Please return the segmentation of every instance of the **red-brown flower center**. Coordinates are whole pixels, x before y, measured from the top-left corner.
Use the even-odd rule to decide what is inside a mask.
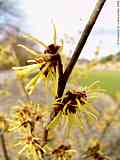
[[[47,47],[48,48],[44,50],[44,53],[55,54],[56,54],[58,50],[60,47],[60,46],[52,44],[51,44]]]

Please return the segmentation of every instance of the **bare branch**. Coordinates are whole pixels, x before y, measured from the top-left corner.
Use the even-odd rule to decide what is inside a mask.
[[[2,129],[0,129],[0,138],[1,144],[3,151],[5,160],[10,160],[8,154],[5,142],[4,133]]]
[[[77,45],[69,64],[68,65],[64,73],[63,74],[62,62],[61,64],[61,60],[60,58],[59,65],[59,76],[58,83],[57,98],[60,98],[63,94],[66,84],[71,73],[74,67],[83,48],[92,29],[102,8],[103,7],[106,0],[98,0],[98,2],[97,2],[92,14],[90,17],[90,18],[86,26],[85,27],[85,28]],[[44,130],[44,141],[43,146],[47,143],[48,131],[48,130],[46,127]],[[57,115],[54,110],[54,108],[50,115],[50,119],[48,123],[49,124]]]
[[[103,8],[105,2],[107,1],[105,0],[98,0],[94,9],[87,24],[86,25],[84,31],[83,31],[80,39],[76,47],[72,57],[64,73],[62,81],[60,84],[61,84],[59,91],[59,97],[61,97],[64,91],[66,84],[73,69],[79,57],[84,46],[91,31],[96,21],[99,14],[102,9],[102,6]]]
[[[60,95],[59,96],[61,88],[61,84],[63,77],[63,65],[61,61],[61,57],[59,55],[58,66],[58,76],[59,74],[58,80],[58,84],[57,93],[57,97],[61,96]]]

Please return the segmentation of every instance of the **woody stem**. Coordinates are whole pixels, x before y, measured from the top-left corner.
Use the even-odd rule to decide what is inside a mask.
[[[57,98],[63,97],[62,96],[63,94],[68,80],[73,69],[78,59],[85,44],[88,38],[95,23],[106,1],[107,0],[98,0],[92,13],[87,24],[86,23],[85,29],[84,29],[76,47],[72,57],[67,67],[66,68],[64,74],[62,70],[62,64],[60,60],[59,67],[59,78],[58,83]],[[44,132],[44,144],[48,143],[47,142],[48,133],[48,129],[45,129]],[[54,119],[57,114],[53,113],[55,112],[54,109],[53,110],[50,116],[51,117],[48,124]]]

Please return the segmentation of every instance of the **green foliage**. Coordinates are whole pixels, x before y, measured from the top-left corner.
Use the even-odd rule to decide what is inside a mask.
[[[120,90],[120,84],[119,86],[120,80],[120,72],[118,71],[94,71],[87,73],[86,77],[79,76],[79,73],[76,74],[75,72],[77,71],[75,69],[73,72],[72,78],[75,77],[74,79],[74,83],[76,83],[76,85],[82,84],[81,85],[81,86],[88,85],[94,82],[95,81],[100,81],[101,83],[102,88],[104,88],[106,93],[111,95],[115,97],[116,92]],[[76,76],[73,75],[75,74]],[[71,80],[70,82],[72,82]]]
[[[10,47],[11,47],[11,44],[8,44],[4,45],[0,45],[0,69],[10,69],[11,67],[16,65],[17,63],[17,61],[15,57],[13,56],[12,51]]]
[[[111,54],[107,56],[102,58],[100,61],[102,63],[110,62],[114,60],[118,62],[120,61],[120,52],[117,52],[115,55]]]
[[[101,63],[105,63],[113,60],[114,56],[112,54],[110,55],[109,55],[101,59]]]

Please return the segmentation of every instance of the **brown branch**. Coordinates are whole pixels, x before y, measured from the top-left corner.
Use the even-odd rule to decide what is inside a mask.
[[[62,62],[61,64],[61,60],[60,58],[58,71],[59,72],[58,87],[57,94],[57,98],[58,98],[62,97],[66,84],[71,73],[76,63],[83,48],[92,29],[102,8],[103,7],[106,0],[98,0],[98,2],[97,2],[95,7],[89,20],[85,27],[85,28],[77,45],[74,52],[72,57],[67,67],[66,68],[65,72],[63,74]],[[44,131],[43,146],[47,143],[48,131],[49,130],[45,128]],[[50,118],[48,124],[52,121],[57,114],[55,114],[54,108],[50,116]]]
[[[58,76],[59,74],[58,80],[58,84],[57,93],[57,97],[60,97],[60,95],[59,95],[61,91],[60,92],[61,88],[61,84],[63,77],[63,66],[60,55],[58,61]]]
[[[59,91],[59,97],[61,97],[64,91],[66,84],[73,69],[78,59],[85,44],[92,29],[96,21],[99,14],[102,9],[102,6],[103,8],[105,2],[107,1],[105,0],[98,0],[94,9],[87,24],[86,24],[85,28],[82,33],[81,37],[76,47],[72,57],[64,73],[63,78],[60,84],[61,85]]]
[[[2,148],[4,155],[5,160],[10,160],[10,158],[9,158],[6,146],[5,142],[4,133],[2,129],[0,129],[0,139]]]
[[[59,97],[60,89],[61,84],[60,84],[62,80],[63,76],[63,67],[61,59],[61,58],[58,54],[58,73],[59,77],[58,78],[58,82],[57,95],[55,98]],[[48,139],[47,141],[48,135],[48,129],[46,128],[45,127],[44,132],[43,137],[44,135],[43,140],[43,146],[47,143]],[[53,111],[52,111],[49,119],[48,124],[52,121],[55,116],[56,116],[54,112],[54,108]]]

